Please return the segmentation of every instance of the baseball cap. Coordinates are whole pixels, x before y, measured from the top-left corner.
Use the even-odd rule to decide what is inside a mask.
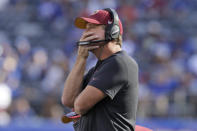
[[[91,15],[87,17],[78,17],[76,18],[74,23],[76,27],[80,28],[81,29],[85,29],[87,24],[88,23],[97,24],[101,24],[105,25],[110,24],[111,20],[110,13],[108,11],[104,10],[98,10],[96,11]],[[122,24],[120,20],[119,18],[119,20],[120,33],[122,36],[123,32],[123,29]]]

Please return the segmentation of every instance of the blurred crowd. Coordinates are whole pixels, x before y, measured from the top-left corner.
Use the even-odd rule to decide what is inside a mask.
[[[197,0],[191,0],[116,0],[1,0],[0,3],[0,125],[6,125],[16,118],[21,120],[49,118],[58,121],[63,114],[69,110],[61,105],[61,98],[64,82],[75,61],[77,47],[75,42],[79,40],[82,31],[74,27],[74,19],[78,16],[87,15],[98,9],[102,9],[108,7],[116,9],[124,26],[123,45],[123,49],[127,51],[139,64],[139,77],[140,81],[139,90],[139,103],[137,117],[140,118],[165,117],[176,117],[197,118],[197,15]],[[90,55],[88,59],[87,70],[95,64],[96,60],[94,56]]]

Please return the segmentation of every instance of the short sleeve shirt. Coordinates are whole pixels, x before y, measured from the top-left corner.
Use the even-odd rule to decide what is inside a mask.
[[[94,86],[96,88],[100,90],[108,96],[100,101],[91,109],[86,114],[82,116],[78,122],[74,124],[75,131],[134,131],[135,124],[138,99],[138,66],[134,59],[132,59],[125,51],[120,51],[105,59],[97,62],[96,66],[89,70],[89,72],[85,76],[83,82],[83,89],[88,85]]]

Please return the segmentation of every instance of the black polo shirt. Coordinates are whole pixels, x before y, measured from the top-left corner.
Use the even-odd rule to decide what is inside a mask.
[[[135,126],[137,106],[138,100],[138,66],[134,59],[132,59],[125,51],[120,51],[105,59],[97,62],[96,66],[89,70],[89,72],[85,75],[83,83],[83,88],[85,88],[88,84],[97,88],[108,96],[98,103],[84,115],[80,119],[79,121],[74,124],[75,131],[133,131]]]

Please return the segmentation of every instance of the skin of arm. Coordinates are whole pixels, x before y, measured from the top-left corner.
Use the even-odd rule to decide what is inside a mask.
[[[93,86],[88,85],[79,95],[76,99],[74,103],[74,108],[76,113],[82,115],[86,114],[94,105],[106,97],[106,94],[105,94],[101,91]]]
[[[74,106],[74,101],[76,97],[77,97],[81,90],[81,85],[83,78],[84,73],[86,64],[86,59],[81,58],[77,58],[76,62],[73,68],[69,74],[65,83],[62,97],[62,101],[63,105],[67,106],[68,107],[73,108]]]
[[[62,104],[68,107],[73,108],[74,106],[74,102],[76,98],[79,94],[81,90],[81,86],[85,70],[86,62],[87,59],[89,54],[88,51],[98,48],[100,47],[98,46],[80,46],[78,47],[78,51],[77,58],[75,64],[73,68],[69,74],[65,83],[64,86],[62,97]],[[80,40],[81,41],[87,41],[92,40],[97,38],[99,37],[92,32],[84,32]]]

